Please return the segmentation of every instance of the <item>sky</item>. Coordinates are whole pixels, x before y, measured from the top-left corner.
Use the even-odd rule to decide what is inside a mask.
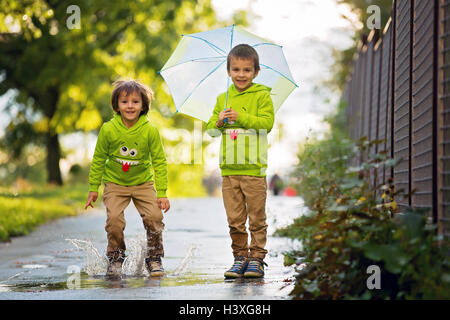
[[[352,44],[353,29],[350,22],[342,18],[341,14],[352,17],[353,15],[346,5],[337,5],[335,0],[323,0],[317,1],[305,0],[211,0],[219,20],[230,19],[235,10],[241,9],[246,10],[249,22],[248,31],[283,46],[284,53],[292,74],[298,86],[287,99],[275,116],[274,128],[269,135],[270,148],[268,155],[268,177],[276,172],[285,176],[297,162],[296,154],[300,144],[309,134],[324,132],[328,128],[323,122],[323,117],[335,108],[339,97],[336,93],[330,93],[321,83],[330,77],[330,67],[333,62],[331,54],[332,48],[345,49]],[[65,159],[61,160],[61,170],[66,173],[72,164],[80,159],[92,158],[96,140],[96,135],[71,134],[61,137],[61,144],[67,148],[76,145],[86,147],[77,149]],[[211,144],[205,150],[205,166],[206,172],[218,171],[218,155],[220,139],[213,139]],[[0,97],[0,108],[5,103],[7,96]],[[0,123],[3,129],[7,123],[4,118]],[[280,124],[284,126],[280,131]]]

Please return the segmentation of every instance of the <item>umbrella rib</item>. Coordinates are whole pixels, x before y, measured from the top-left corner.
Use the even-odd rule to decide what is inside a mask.
[[[264,43],[258,43],[254,45],[251,46],[254,47],[262,45],[271,45],[276,46],[282,48],[282,47],[283,46],[272,43],[266,42],[262,42]]]
[[[275,69],[268,66],[264,64],[260,64],[260,65],[272,70],[273,71],[279,74],[291,82],[297,87],[299,86],[293,81],[283,74]]]
[[[209,41],[205,39],[195,36],[191,35],[190,35],[183,35],[186,36],[198,39],[205,42],[206,43],[210,46],[218,53],[226,54],[226,52]],[[217,49],[221,51],[222,52],[217,52],[216,48]]]
[[[222,65],[226,62],[224,61],[223,61],[211,71],[201,80],[200,81],[195,87],[196,88],[193,88],[191,92],[181,104],[181,105],[179,109],[180,111],[181,109],[185,103],[199,86],[200,86],[205,79],[206,79],[213,73]]]
[[[177,66],[190,62],[201,62],[201,60],[212,59],[223,58],[227,58],[224,56],[218,56],[214,57],[206,57],[194,59],[189,60],[181,62],[171,66],[161,70],[159,71],[162,72]]]

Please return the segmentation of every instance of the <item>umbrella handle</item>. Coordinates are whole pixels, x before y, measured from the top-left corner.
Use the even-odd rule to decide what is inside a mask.
[[[224,109],[225,111],[227,107],[228,95],[228,91],[230,78],[228,75],[227,80],[227,87],[225,101],[225,105]],[[224,123],[228,123],[227,122],[230,124],[232,124],[235,122],[233,121],[228,122],[228,118],[225,118],[224,121]],[[233,27],[234,29],[234,24]]]

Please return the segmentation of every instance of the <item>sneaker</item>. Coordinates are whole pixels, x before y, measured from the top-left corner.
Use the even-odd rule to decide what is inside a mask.
[[[267,265],[262,259],[256,258],[250,258],[249,261],[248,266],[244,274],[244,277],[249,278],[260,278],[264,277],[264,265],[268,266]]]
[[[122,266],[123,260],[110,260],[107,269],[106,276],[111,279],[116,279],[121,277],[122,273]]]
[[[224,273],[225,278],[238,278],[243,276],[248,264],[247,260],[245,257],[241,256],[235,258],[234,263],[231,268]]]
[[[162,257],[159,256],[155,257],[145,258],[145,263],[148,271],[151,277],[159,277],[164,276],[165,272],[162,266],[161,258]]]

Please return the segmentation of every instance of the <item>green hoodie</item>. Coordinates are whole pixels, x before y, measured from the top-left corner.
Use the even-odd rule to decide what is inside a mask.
[[[242,92],[238,92],[233,83],[228,90],[228,98],[225,92],[219,95],[212,115],[207,124],[206,129],[208,133],[213,137],[222,135],[221,147],[219,157],[222,176],[237,175],[245,175],[262,177],[266,176],[267,163],[267,134],[271,131],[274,121],[274,113],[272,100],[270,96],[271,88],[258,84],[253,83],[248,89]],[[227,107],[237,111],[238,115],[237,121],[231,125],[226,122],[223,127],[217,128],[216,123],[219,117],[219,113],[225,109],[225,100],[227,100]]]
[[[155,174],[157,197],[166,197],[166,193],[168,181],[167,174],[167,163],[160,136],[158,130],[149,121],[146,115],[142,115],[138,120],[131,128],[127,128],[123,123],[120,115],[116,114],[111,120],[103,124],[100,130],[90,170],[89,179],[89,190],[97,192],[103,178],[103,182],[112,182],[120,185],[131,186],[139,185],[152,180],[152,173],[150,169],[153,166]]]

